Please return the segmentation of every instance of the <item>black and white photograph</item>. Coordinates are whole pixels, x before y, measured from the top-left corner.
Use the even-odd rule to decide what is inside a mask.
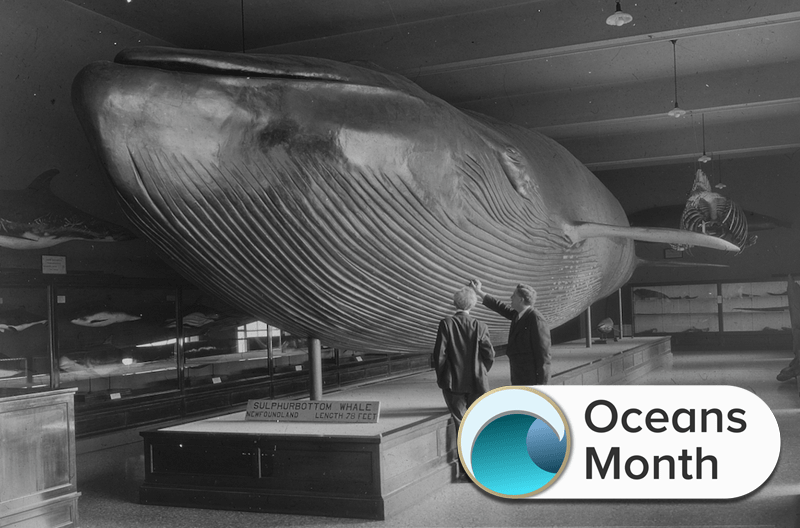
[[[793,0],[75,0],[0,0],[0,528],[489,527],[800,527],[800,2]]]

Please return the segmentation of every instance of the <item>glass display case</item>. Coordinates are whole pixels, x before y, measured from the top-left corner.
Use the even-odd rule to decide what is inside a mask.
[[[80,401],[94,399],[117,399],[125,396],[178,389],[178,382],[176,356],[175,309],[176,289],[145,288],[55,287],[56,354],[60,387],[77,387],[76,399]]]
[[[193,387],[251,378],[270,376],[270,351],[273,341],[269,336],[280,331],[256,320],[252,317],[208,297],[198,290],[188,288],[183,290],[181,316],[182,322],[183,370],[187,386]],[[170,324],[175,327],[174,315]]]
[[[19,287],[0,287],[0,388],[32,388],[49,387],[51,369],[49,347],[48,303],[47,290],[43,288]]]
[[[676,285],[632,287],[635,335],[666,334],[685,332],[719,332],[718,297],[718,288],[716,284],[692,284],[690,285]]]
[[[726,332],[740,332],[744,331],[759,332],[791,331],[791,324],[789,310],[786,281],[775,281],[773,282],[757,282],[722,284],[722,313],[723,327]]]
[[[639,285],[631,286],[634,332],[638,336],[670,334],[680,342],[700,344],[702,340],[699,334],[709,334],[704,344],[736,345],[757,347],[761,344],[773,347],[791,346],[791,326],[786,281],[753,281],[697,284],[663,285]],[[714,335],[720,339],[713,340]]]
[[[177,280],[155,280],[93,275],[51,277],[22,272],[0,287],[0,389],[29,391],[48,389],[75,389],[77,436],[81,436],[210,412],[225,412],[254,398],[301,396],[308,393],[310,364],[307,338],[288,333],[211,298],[197,288]],[[413,371],[429,370],[429,354],[415,356],[336,349],[321,343],[323,385],[328,389]]]

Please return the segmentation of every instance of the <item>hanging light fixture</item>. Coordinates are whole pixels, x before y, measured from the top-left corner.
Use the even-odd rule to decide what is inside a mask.
[[[616,2],[616,12],[608,17],[606,20],[606,24],[612,26],[621,26],[628,23],[632,21],[633,19],[632,15],[622,11],[621,7],[620,2]]]
[[[246,53],[245,32],[245,11],[244,0],[241,0],[240,3],[241,25],[241,35],[242,49],[242,53]]]
[[[671,40],[673,47],[673,59],[674,79],[675,101],[675,105],[673,109],[668,112],[669,116],[678,118],[683,117],[686,113],[686,111],[680,108],[678,104],[677,89],[677,79],[676,56],[676,45],[677,39]]]
[[[717,160],[717,165],[718,169],[719,181],[714,187],[718,189],[724,189],[727,185],[723,183],[722,172],[721,159],[721,155],[718,155]]]
[[[705,138],[704,115],[703,113],[702,115],[702,122],[703,148],[703,152],[702,156],[699,157],[697,161],[703,163],[705,163],[711,160],[711,156],[710,158],[706,153]]]

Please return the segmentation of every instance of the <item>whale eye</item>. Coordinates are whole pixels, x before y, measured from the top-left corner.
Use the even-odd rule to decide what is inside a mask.
[[[523,157],[517,149],[511,146],[507,146],[500,156],[501,165],[508,179],[512,186],[518,194],[525,198],[532,199],[536,191],[529,175],[529,169],[524,161]]]
[[[517,164],[521,164],[521,156],[517,149],[508,145],[506,148],[505,154],[509,162]]]

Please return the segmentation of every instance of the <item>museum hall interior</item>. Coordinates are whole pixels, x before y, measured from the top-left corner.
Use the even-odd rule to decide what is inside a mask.
[[[800,3],[795,0],[672,0],[4,0],[0,2],[2,171],[0,175],[0,528],[166,528],[238,526],[545,527],[800,527],[800,126]]]

